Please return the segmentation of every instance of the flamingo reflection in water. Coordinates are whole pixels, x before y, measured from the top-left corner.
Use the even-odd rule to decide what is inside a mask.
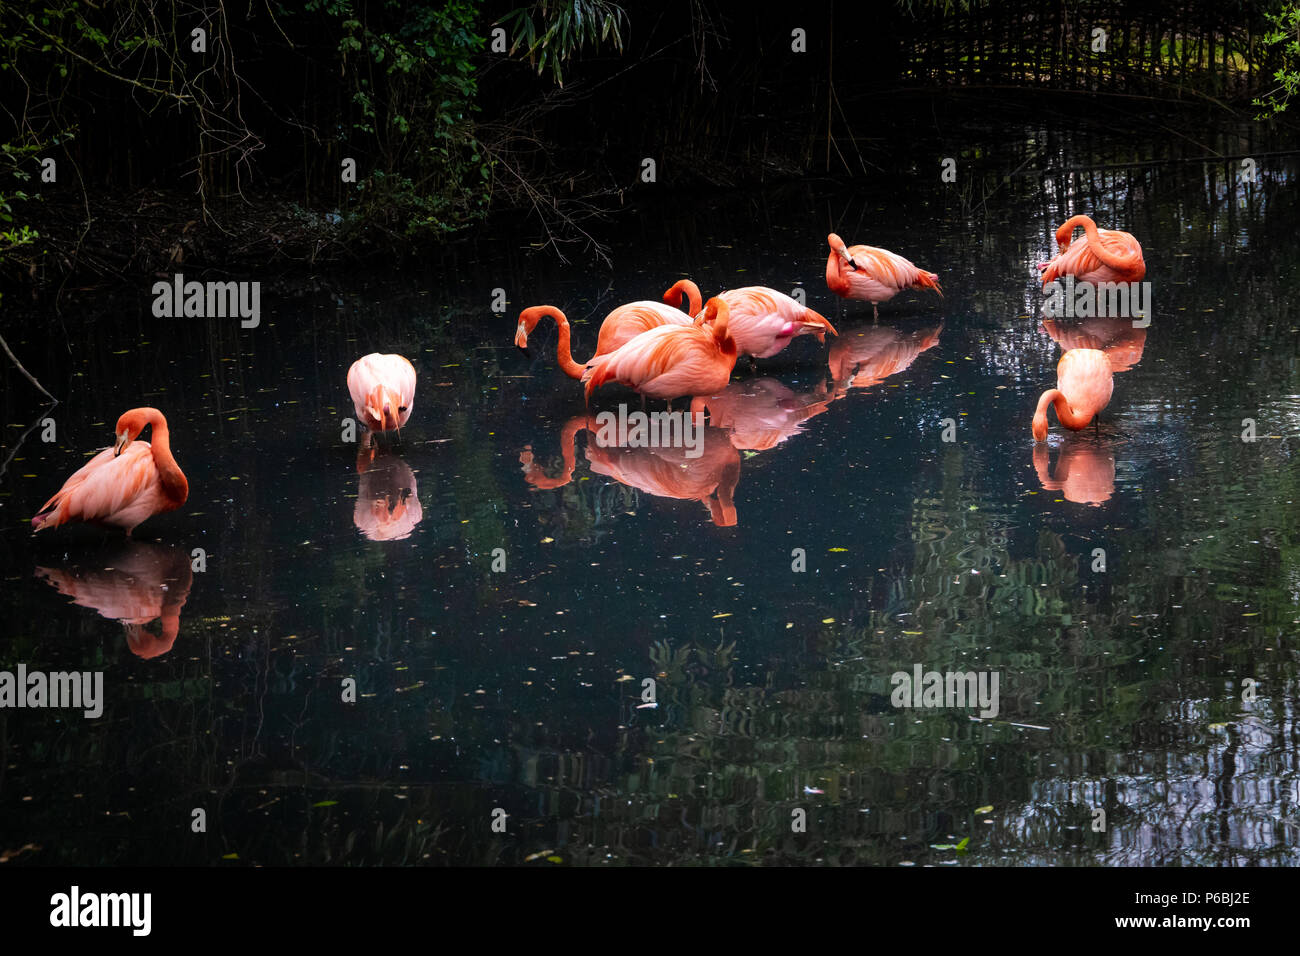
[[[193,577],[190,553],[178,547],[146,542],[129,542],[105,554],[57,567],[37,567],[34,573],[78,605],[94,610],[107,619],[118,621],[124,626],[128,645],[133,654],[148,660],[170,652],[179,632],[181,611],[191,591]],[[156,620],[161,621],[161,632],[157,635],[145,627]]]
[[[1114,453],[1108,444],[1102,445],[1081,441],[1072,441],[1062,445],[1054,468],[1050,467],[1049,445],[1035,441],[1031,462],[1045,491],[1059,492],[1070,502],[1098,507],[1114,494],[1116,470]]]
[[[1071,321],[1044,318],[1041,323],[1041,329],[1066,351],[1077,349],[1093,349],[1104,352],[1114,374],[1127,371],[1140,362],[1143,355],[1147,332],[1147,328],[1134,328],[1132,319],[1115,317],[1094,317]]]
[[[359,479],[358,493],[353,516],[355,526],[368,540],[391,541],[406,539],[423,518],[422,509],[418,496],[418,485],[413,471],[402,458],[394,454],[382,454],[372,458],[373,449],[363,449],[356,460]]]
[[[687,447],[622,447],[601,444],[601,427],[594,417],[583,415],[570,418],[563,427],[560,438],[563,467],[558,475],[548,476],[534,457],[531,445],[525,446],[519,457],[526,481],[537,490],[559,488],[571,482],[576,465],[575,440],[583,430],[590,432],[585,444],[585,454],[593,473],[607,476],[622,484],[654,496],[701,502],[708,509],[712,522],[719,527],[733,527],[738,521],[733,495],[740,476],[741,456],[729,439],[727,430],[705,426],[700,427],[694,457]]]
[[[770,449],[800,433],[806,420],[826,411],[833,399],[824,386],[806,394],[798,394],[774,377],[760,377],[751,380],[733,383],[713,395],[695,395],[691,405],[691,412],[707,411],[710,426],[727,430],[731,444],[737,449],[760,451]]]
[[[909,368],[919,355],[938,344],[943,322],[906,331],[902,325],[874,324],[845,329],[831,346],[828,361],[831,376],[836,384],[834,398],[843,398],[851,388],[869,388]]]

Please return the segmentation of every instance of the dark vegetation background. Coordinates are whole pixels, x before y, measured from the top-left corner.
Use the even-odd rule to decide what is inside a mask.
[[[1091,117],[1113,129],[1159,121],[1195,147],[1208,127],[1248,121],[1270,136],[1295,139],[1286,105],[1300,78],[1300,3],[1203,0],[1135,5],[1067,0],[805,4],[781,10],[703,0],[652,2],[405,2],[100,3],[19,0],[0,6],[0,282],[66,295],[176,268],[284,274],[342,263],[400,266],[484,222],[562,257],[602,258],[601,231],[652,193],[640,177],[646,157],[657,163],[653,197],[688,201],[698,188],[748,188],[816,174],[850,179],[894,174],[914,163],[919,130],[978,162],[980,135],[1047,115]],[[343,181],[343,160],[356,160],[356,182]],[[41,181],[45,159],[55,159],[55,182]],[[800,29],[807,52],[794,51]]]

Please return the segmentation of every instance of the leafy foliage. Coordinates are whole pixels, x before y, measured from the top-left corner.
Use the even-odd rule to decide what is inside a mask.
[[[1265,46],[1278,49],[1282,61],[1272,76],[1279,84],[1273,89],[1253,100],[1253,105],[1259,108],[1256,119],[1265,119],[1280,113],[1286,109],[1291,98],[1300,91],[1300,2],[1293,0],[1280,8],[1266,13],[1271,29],[1262,39]]]
[[[360,176],[360,199],[344,222],[345,231],[378,227],[404,236],[451,231],[485,212],[490,168],[475,139],[473,117],[477,87],[473,58],[483,48],[483,38],[476,33],[477,5],[467,0],[419,4],[386,3],[377,17],[372,9],[363,21],[350,0],[318,0],[307,7],[336,21],[340,34],[337,52],[350,97],[351,115],[342,126],[344,156],[372,155],[371,174]]]
[[[598,49],[602,42],[612,41],[618,51],[623,51],[623,32],[627,26],[627,16],[622,8],[605,0],[539,0],[530,7],[520,7],[505,15],[498,23],[508,27],[514,36],[510,49],[512,55],[522,48],[526,60],[535,66],[539,76],[549,66],[555,84],[563,86],[562,69],[586,44]]]

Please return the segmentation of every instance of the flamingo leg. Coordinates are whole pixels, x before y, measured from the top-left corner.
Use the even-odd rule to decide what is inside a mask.
[[[878,321],[878,305],[875,303],[873,303],[873,321]]]

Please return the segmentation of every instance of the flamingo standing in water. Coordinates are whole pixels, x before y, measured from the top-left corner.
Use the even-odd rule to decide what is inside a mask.
[[[1098,229],[1092,219],[1083,215],[1077,215],[1069,219],[1058,228],[1056,235],[1059,252],[1049,263],[1039,263],[1043,284],[1067,275],[1073,275],[1078,281],[1124,283],[1141,281],[1145,275],[1145,265],[1140,244],[1131,234],[1118,230]],[[1084,241],[1077,243],[1072,242],[1073,231],[1081,226],[1085,233]]]
[[[824,342],[825,333],[839,334],[826,318],[787,295],[769,287],[755,286],[722,291],[717,296],[729,309],[729,334],[735,340],[738,354],[747,354],[753,359],[770,357],[782,351],[794,337],[807,334],[816,335],[819,341]],[[700,310],[701,293],[692,280],[682,279],[665,292],[664,301],[670,303],[682,296],[686,297],[689,309],[698,322],[702,317]]]
[[[151,516],[175,510],[184,504],[188,496],[188,481],[171,453],[167,422],[162,412],[153,407],[140,407],[128,411],[120,417],[115,428],[116,442],[112,448],[105,448],[71,476],[31,520],[33,532],[76,521],[122,527],[129,539],[134,528]],[[151,442],[135,442],[145,427],[151,427]]]
[[[1057,388],[1044,391],[1040,397],[1032,422],[1032,431],[1035,441],[1045,441],[1048,430],[1047,408],[1054,405],[1060,424],[1072,430],[1082,430],[1108,404],[1113,392],[1113,375],[1111,365],[1104,352],[1096,349],[1072,349],[1062,355],[1057,369],[1058,383]]]
[[[844,298],[870,301],[873,306],[873,315],[878,319],[878,304],[892,298],[901,290],[913,288],[930,288],[942,295],[937,274],[918,268],[910,260],[884,249],[862,245],[847,246],[837,234],[832,233],[827,237],[830,249],[826,267],[826,282],[831,291]]]
[[[371,353],[352,363],[347,376],[347,382],[358,420],[368,429],[366,445],[369,444],[370,433],[395,430],[406,424],[412,414],[417,372],[410,362],[401,355]]]
[[[644,300],[621,305],[609,313],[601,325],[594,358],[614,351],[644,331],[664,325],[691,325],[694,321],[690,315],[657,302]],[[527,348],[528,337],[541,319],[549,315],[556,321],[559,331],[557,358],[563,371],[571,378],[581,379],[587,363],[579,363],[571,357],[571,326],[562,310],[549,304],[525,308],[520,315],[515,337],[516,347]]]
[[[709,300],[701,316],[704,325],[663,325],[643,332],[613,352],[595,357],[587,366],[582,378],[587,401],[595,389],[612,380],[628,386],[645,396],[670,399],[680,396],[721,390],[728,382],[737,358],[737,344],[729,333],[729,311],[725,301],[717,297]]]

